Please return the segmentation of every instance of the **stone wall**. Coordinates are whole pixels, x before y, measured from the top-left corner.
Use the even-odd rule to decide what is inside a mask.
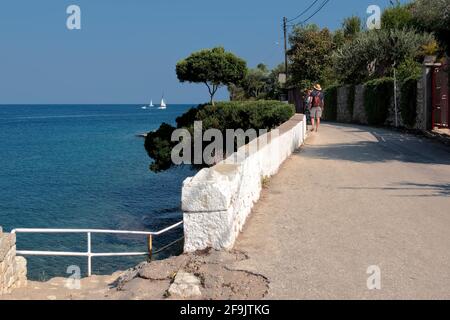
[[[26,286],[27,282],[27,276],[26,262],[25,258],[16,256],[16,238],[15,234],[5,233],[2,232],[2,228],[0,226],[0,295],[8,293],[13,289]]]
[[[417,116],[416,120],[415,129],[425,131],[431,129],[431,74],[431,68],[424,66],[423,68],[422,77],[418,80],[417,87]]]
[[[350,112],[350,107],[348,104],[349,100],[350,88],[349,86],[344,86],[337,89],[337,121],[340,122],[351,122],[352,120],[352,115]]]
[[[296,149],[302,145],[306,136],[306,119],[304,115],[297,114],[277,129],[255,139],[248,145],[241,148],[235,154],[211,168],[201,170],[196,176],[188,178],[184,181],[182,191],[182,208],[184,215],[185,252],[191,252],[211,247],[218,250],[232,248],[238,235],[242,230],[248,216],[251,212],[253,206],[260,196],[264,179],[273,175],[277,172],[280,166]]]
[[[354,102],[353,117],[352,117],[354,122],[362,124],[367,124],[368,122],[364,104],[364,98],[365,86],[363,85],[357,85],[355,88],[355,97]]]
[[[432,68],[440,64],[431,63],[429,64],[425,63],[422,68],[422,77],[417,80],[417,97],[416,121],[412,129],[417,129],[423,131],[431,130],[431,112],[432,106],[431,96]],[[364,96],[365,92],[365,85],[362,84],[355,86],[355,93],[353,111],[352,116],[348,107],[348,96],[350,92],[349,86],[343,86],[337,89],[337,122],[352,122],[362,124],[368,124],[367,116],[365,108]],[[395,112],[394,97],[392,97],[388,110],[388,115],[384,125],[389,126],[395,126],[396,113]],[[397,122],[399,127],[404,127],[401,110],[401,90],[399,82],[397,88]]]
[[[367,113],[366,115],[364,96],[366,90],[365,85],[357,85],[355,88],[355,93],[353,110],[353,114],[350,114],[350,109],[348,105],[349,99],[348,95],[350,94],[349,86],[345,86],[338,88],[337,105],[337,122],[352,122],[362,124],[368,124]],[[396,115],[394,101],[394,96],[392,96],[388,108],[388,115],[384,125],[389,126],[395,126],[396,120],[395,121]],[[397,89],[397,122],[400,127],[404,126],[400,109],[401,91],[399,87]]]

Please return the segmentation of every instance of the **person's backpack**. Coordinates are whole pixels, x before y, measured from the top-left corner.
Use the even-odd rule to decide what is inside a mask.
[[[320,92],[315,92],[317,93],[313,94],[312,105],[312,107],[320,107],[321,105],[321,96]]]

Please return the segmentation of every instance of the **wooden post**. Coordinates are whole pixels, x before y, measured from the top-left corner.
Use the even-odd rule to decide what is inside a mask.
[[[147,242],[148,246],[149,259],[151,262],[152,258],[152,252],[153,254],[152,245],[152,235],[148,235],[148,244]]]

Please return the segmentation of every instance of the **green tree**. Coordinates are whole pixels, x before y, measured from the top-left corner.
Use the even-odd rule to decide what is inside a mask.
[[[344,34],[345,39],[350,40],[354,39],[361,31],[362,27],[362,22],[360,17],[356,16],[350,16],[352,17],[345,18],[342,25],[342,29]]]
[[[450,36],[450,0],[433,0],[431,3],[430,0],[415,0],[411,6],[411,11],[415,27],[425,31],[433,32],[442,45],[450,56],[450,46],[449,42]]]
[[[337,29],[333,34],[333,41],[335,45],[336,48],[340,48],[341,47],[345,44],[346,40],[346,38],[343,30],[341,29]]]
[[[403,5],[399,4],[401,3],[397,3],[391,7],[384,10],[381,18],[382,28],[391,29],[398,29],[409,28],[413,27],[413,18],[411,10],[411,4]]]
[[[340,81],[346,83],[352,84],[361,83],[371,79],[390,76],[394,62],[397,66],[407,59],[413,59],[420,55],[422,46],[433,41],[433,36],[427,33],[418,33],[413,30],[399,29],[382,29],[363,32],[356,37],[354,41],[347,43],[341,48],[336,51],[333,56],[335,74],[339,75]]]
[[[303,89],[312,82],[323,81],[325,77],[327,67],[331,65],[331,54],[335,46],[332,33],[327,28],[321,29],[316,25],[309,25],[304,27],[295,27],[289,39],[292,48],[288,51],[290,62],[290,82],[295,85],[299,86]]]
[[[259,64],[256,68],[248,70],[248,71],[244,79],[237,84],[232,84],[227,87],[230,93],[230,100],[234,101],[255,100],[267,99],[276,100],[278,99],[281,92],[281,88],[278,79],[279,73],[284,72],[284,64],[281,64],[272,70],[269,70],[265,64]]]
[[[250,69],[247,73],[246,77],[242,80],[242,86],[248,97],[254,99],[264,98],[264,96],[267,91],[268,87],[269,75],[269,71],[266,65],[260,64],[254,69]]]
[[[176,72],[178,79],[182,82],[199,83],[203,83],[207,86],[210,97],[210,101],[214,106],[214,95],[220,87],[225,85],[236,84],[244,78],[247,69],[246,62],[233,54],[234,53],[227,52],[221,47],[217,47],[215,48],[202,50],[194,53],[185,59],[178,62],[176,66]]]
[[[283,91],[283,86],[279,81],[279,76],[280,74],[285,72],[285,68],[284,63],[281,63],[271,70],[268,80],[268,89],[266,97],[266,99],[275,100],[279,100],[280,96]]]

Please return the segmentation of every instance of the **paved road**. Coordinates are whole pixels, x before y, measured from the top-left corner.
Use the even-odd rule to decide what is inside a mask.
[[[236,267],[265,275],[271,281],[268,298],[283,299],[383,299],[450,298],[450,151],[448,147],[423,138],[365,126],[324,124],[320,132],[309,137],[304,148],[287,160],[278,174],[271,179],[238,241],[236,248],[248,252],[250,259],[236,264]],[[367,267],[377,265],[381,272],[381,290],[367,290]]]

